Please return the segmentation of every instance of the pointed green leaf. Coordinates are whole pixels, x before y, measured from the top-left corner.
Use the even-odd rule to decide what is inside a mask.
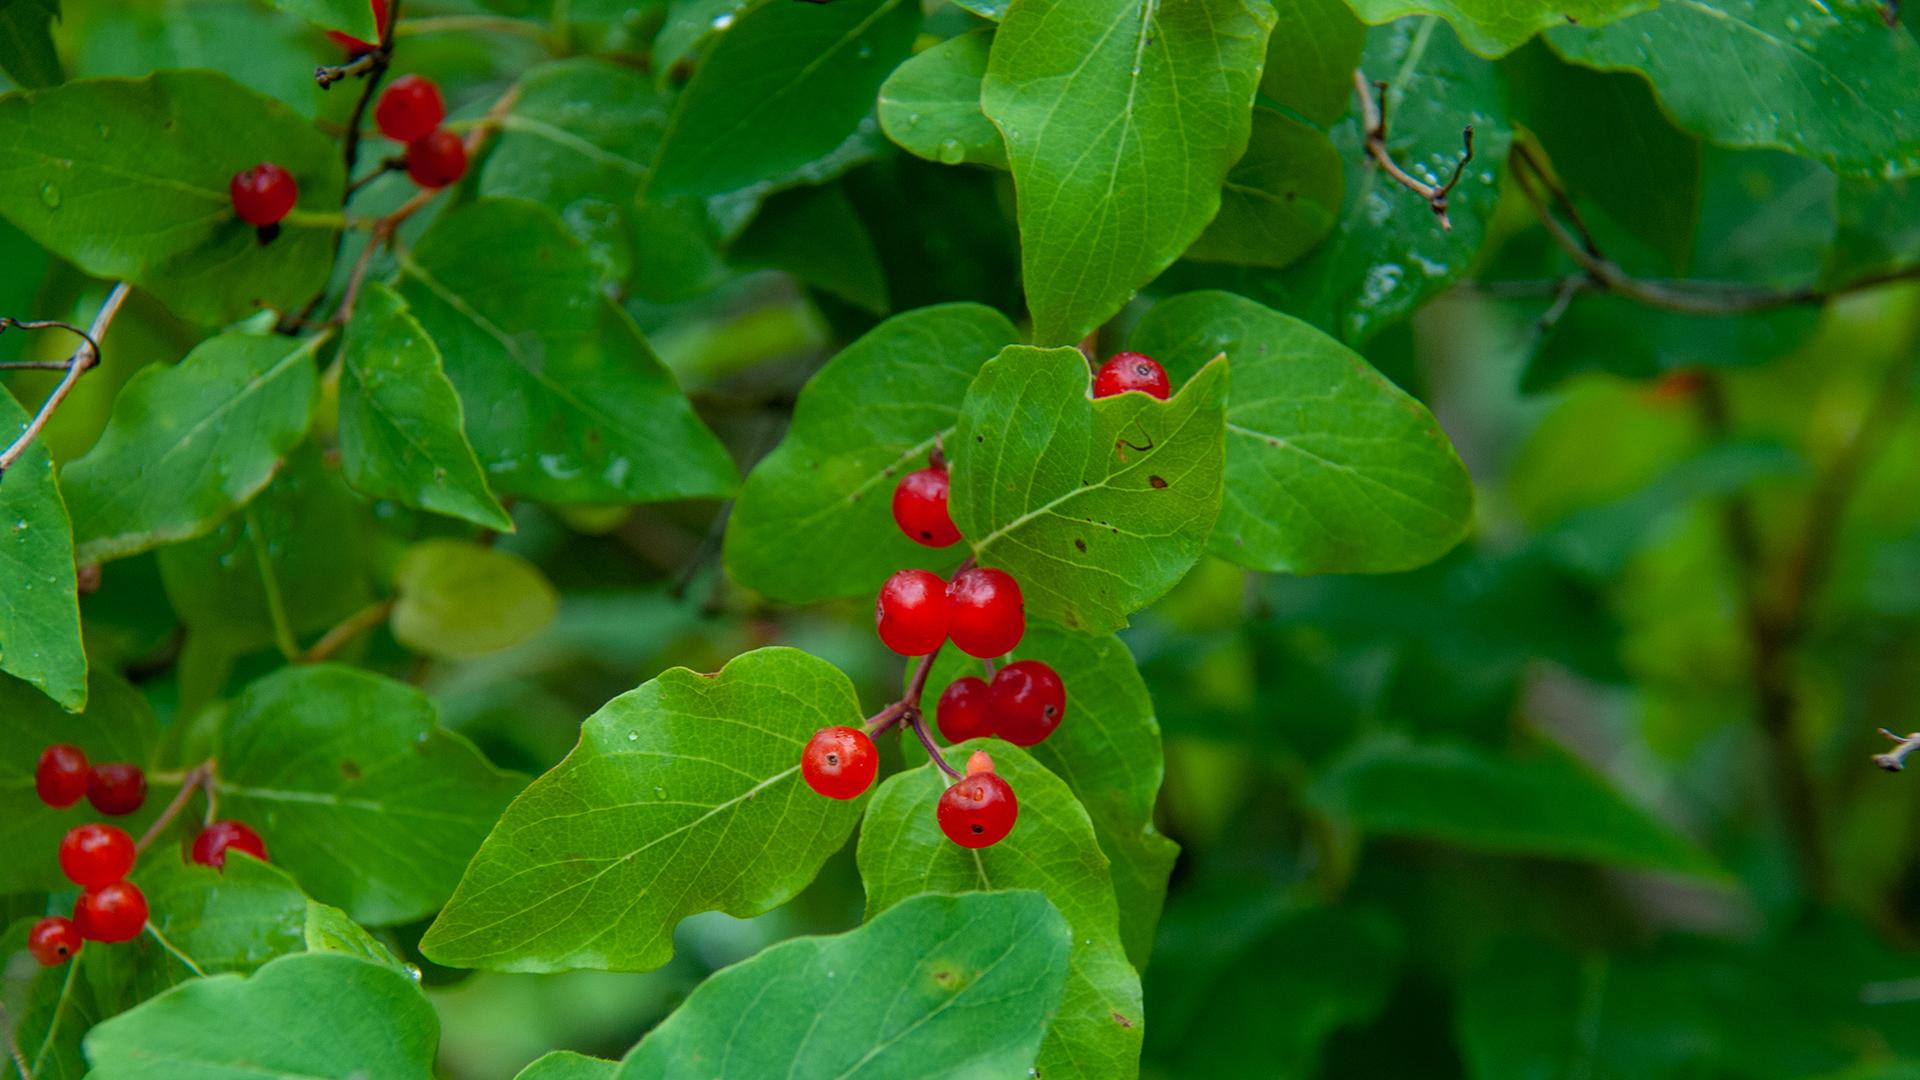
[[[922,158],[951,165],[966,163],[1008,168],[1006,150],[1000,131],[986,116],[981,107],[981,85],[987,71],[993,29],[982,28],[939,43],[902,63],[880,88],[878,117],[883,130],[897,145]]]
[[[1446,18],[1467,48],[1484,57],[1500,57],[1543,31],[1572,24],[1587,27],[1601,26],[1654,7],[1660,0],[1348,0],[1355,12],[1368,23],[1381,24],[1412,15],[1436,15]]]
[[[1259,88],[1262,95],[1325,127],[1339,120],[1351,104],[1353,92],[1353,71],[1359,63],[1367,31],[1344,0],[1274,0],[1280,29],[1271,38]]]
[[[1342,196],[1342,163],[1338,152],[1323,132],[1268,108],[1254,108],[1251,136],[1244,156],[1235,164],[1224,182],[1218,214],[1184,255],[1190,260],[1281,268],[1298,260],[1331,233]]]
[[[47,448],[37,441],[0,478],[0,579],[7,583],[0,591],[0,670],[31,683],[65,708],[78,711],[87,701],[87,659],[81,639],[73,540],[68,514]],[[0,444],[10,444],[27,427],[29,415],[6,389],[0,387]]]
[[[465,658],[509,648],[534,636],[551,624],[558,608],[558,593],[538,568],[517,555],[465,540],[442,538],[423,541],[410,547],[394,568],[394,582],[398,595],[390,623],[396,640],[414,650],[442,658]]]
[[[363,42],[378,42],[380,38],[372,6],[367,0],[268,0],[271,6],[302,18],[325,30],[340,31]]]
[[[880,317],[890,309],[889,285],[872,238],[843,187],[836,185],[799,187],[770,197],[747,229],[728,250],[729,259],[739,268],[769,267],[786,272],[801,281]]]

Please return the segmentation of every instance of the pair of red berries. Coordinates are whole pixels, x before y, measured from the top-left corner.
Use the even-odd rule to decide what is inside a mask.
[[[73,805],[84,795],[98,812],[112,816],[123,816],[135,812],[143,805],[146,794],[146,780],[143,771],[136,765],[121,763],[91,765],[82,749],[68,744],[54,744],[45,749],[39,759],[35,775],[36,793],[43,803],[53,808],[65,808]]]
[[[409,177],[422,188],[437,189],[457,182],[468,170],[468,157],[465,142],[456,134],[441,126],[447,112],[440,90],[432,80],[418,75],[407,75],[396,80],[384,90],[375,107],[375,120],[383,135],[406,146],[405,163]]]
[[[969,759],[966,774],[944,791],[936,807],[936,820],[947,838],[965,848],[983,848],[998,842],[1011,832],[1017,816],[1017,801],[1010,786],[994,773],[990,755],[976,751]],[[817,730],[803,752],[801,771],[806,784],[820,795],[843,800],[859,797],[872,785],[878,769],[877,751],[869,735],[856,727],[838,726]]]
[[[1119,352],[1109,359],[1095,373],[1093,385],[1093,397],[1097,399],[1113,396],[1130,391],[1144,392],[1160,400],[1168,400],[1170,393],[1170,382],[1164,368],[1152,358],[1138,352]]]
[[[1051,666],[1039,660],[1022,660],[1002,667],[993,675],[991,683],[972,675],[955,680],[938,699],[936,722],[943,737],[953,744],[973,738],[997,736],[1022,747],[1035,745],[1049,737],[1064,718],[1067,698],[1062,680]]]
[[[912,568],[895,572],[883,585],[876,600],[876,626],[881,639],[892,650],[904,656],[920,656],[934,652],[950,639],[962,651],[981,659],[1004,655],[1018,645],[1025,631],[1024,601],[1018,583],[1002,570],[976,566],[959,572],[949,583],[930,571]]]

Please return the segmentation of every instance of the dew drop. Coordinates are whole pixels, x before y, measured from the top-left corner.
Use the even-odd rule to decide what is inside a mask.
[[[667,794],[663,787],[657,785],[653,788],[657,799],[662,800],[666,800]]]
[[[965,159],[965,148],[958,140],[949,138],[941,143],[938,152],[939,159],[943,164],[954,165],[960,164]]]
[[[732,26],[736,16],[729,11],[716,17],[712,20],[711,27],[714,32],[723,32]]]
[[[636,742],[639,738],[638,731],[631,730],[627,733],[627,737],[630,742]]]
[[[58,187],[50,182],[44,182],[40,187],[39,192],[42,203],[49,209],[57,209],[61,203],[61,193]]]
[[[106,123],[101,123],[96,126],[96,130],[100,138],[104,141],[110,139],[111,135],[111,129]]]

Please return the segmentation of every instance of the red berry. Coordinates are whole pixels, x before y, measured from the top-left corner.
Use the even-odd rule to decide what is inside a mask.
[[[418,75],[407,75],[396,80],[384,90],[375,107],[375,118],[380,131],[388,138],[401,143],[412,143],[437,129],[445,118],[446,110],[440,90],[433,81]]]
[[[85,753],[77,747],[67,744],[54,744],[45,749],[39,759],[35,776],[36,791],[41,801],[50,807],[63,808],[76,803],[87,791],[88,763]]]
[[[936,708],[937,725],[943,737],[951,744],[994,734],[995,722],[990,700],[990,688],[984,680],[970,675],[956,680],[942,693]]]
[[[74,919],[82,936],[87,940],[106,942],[122,942],[137,937],[147,922],[148,906],[145,897],[135,885],[126,881],[118,881],[84,892],[76,904]]]
[[[842,800],[856,798],[871,786],[877,771],[877,752],[872,740],[865,732],[853,727],[837,726],[817,730],[803,750],[802,774],[808,786],[821,795]]]
[[[217,869],[223,869],[229,849],[243,851],[264,862],[268,857],[263,839],[253,829],[241,822],[221,820],[210,823],[196,837],[191,847],[190,858],[194,862]]]
[[[339,31],[328,31],[327,36],[342,48],[354,56],[371,51],[377,47],[377,42],[367,42]],[[375,17],[377,35],[384,38],[388,21],[388,0],[371,0],[371,7]]]
[[[1060,677],[1049,665],[1037,660],[1023,660],[1005,666],[996,673],[991,688],[991,707],[996,718],[996,734],[1019,746],[1032,746],[1046,739],[1057,727],[1063,718],[1066,706],[1066,693]]]
[[[133,813],[142,806],[146,793],[146,782],[143,771],[135,765],[120,762],[93,766],[88,772],[87,797],[92,806],[101,813],[111,816],[120,816]]]
[[[83,944],[83,939],[74,922],[58,915],[44,917],[34,924],[28,937],[28,947],[33,956],[44,966],[52,967],[64,963],[79,951]]]
[[[1017,801],[1010,785],[991,771],[972,772],[970,767],[969,774],[949,787],[940,797],[936,811],[937,823],[950,840],[965,848],[982,848],[1000,842],[1014,827],[1018,809]]]
[[[275,163],[264,162],[237,173],[230,180],[229,194],[236,214],[246,223],[259,227],[275,225],[289,213],[297,201],[298,189],[295,179],[287,170]]]
[[[925,546],[939,548],[950,546],[960,540],[961,534],[953,522],[948,509],[949,475],[945,468],[929,467],[908,474],[902,478],[894,493],[892,504],[893,515],[897,524],[908,537]]]
[[[1096,399],[1112,396],[1129,391],[1140,391],[1164,401],[1170,397],[1170,384],[1165,371],[1160,364],[1143,354],[1132,352],[1122,352],[1116,354],[1101,366],[1095,376],[1093,394]]]
[[[925,570],[909,569],[896,572],[884,583],[876,601],[876,622],[879,635],[888,648],[902,655],[917,656],[935,652],[946,640],[949,622],[949,603],[946,583],[937,575]]]
[[[63,873],[71,880],[84,888],[97,888],[123,879],[133,868],[136,857],[135,843],[127,832],[111,825],[88,823],[76,827],[69,831],[59,844],[58,857]]]
[[[1019,586],[1012,577],[1003,571],[991,568],[972,568],[956,575],[948,587],[948,595],[951,602],[950,630],[954,644],[969,655],[986,658],[1004,655],[1019,644],[1025,630],[1024,603]]]
[[[457,181],[465,174],[468,164],[465,144],[458,135],[443,128],[437,128],[409,144],[406,159],[408,175],[421,187],[431,189],[444,187]]]

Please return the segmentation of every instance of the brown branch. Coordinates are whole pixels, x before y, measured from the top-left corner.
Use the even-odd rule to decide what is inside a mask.
[[[1365,146],[1369,154],[1390,177],[1425,200],[1444,230],[1452,229],[1448,211],[1448,197],[1463,177],[1465,168],[1474,157],[1473,128],[1470,124],[1463,128],[1463,153],[1444,185],[1434,185],[1415,177],[1395,162],[1387,145],[1387,83],[1381,80],[1369,83],[1363,71],[1355,69],[1354,83],[1361,102]]]
[[[22,321],[10,319],[0,320],[0,328],[17,327],[24,329],[65,329],[81,337],[84,343],[73,352],[64,364],[66,373],[26,426],[8,447],[0,453],[0,476],[21,457],[77,383],[81,375],[98,364],[100,357],[99,340],[103,338],[128,295],[129,287],[122,281],[109,292],[89,329],[84,332],[66,323],[53,321]]]
[[[182,779],[180,790],[143,835],[136,845],[136,853],[144,853],[157,838],[175,821],[190,799],[195,790],[205,787],[211,800],[211,784],[215,762],[208,760],[188,771]]]
[[[1875,755],[1872,759],[1876,765],[1886,771],[1893,772],[1903,771],[1905,758],[1920,747],[1920,731],[1903,736],[1883,727],[1879,729],[1880,734],[1897,744],[1892,751]]]
[[[379,626],[389,618],[395,606],[395,601],[390,599],[371,604],[351,614],[330,629],[312,646],[296,658],[298,663],[318,663],[328,659],[347,643]]]

